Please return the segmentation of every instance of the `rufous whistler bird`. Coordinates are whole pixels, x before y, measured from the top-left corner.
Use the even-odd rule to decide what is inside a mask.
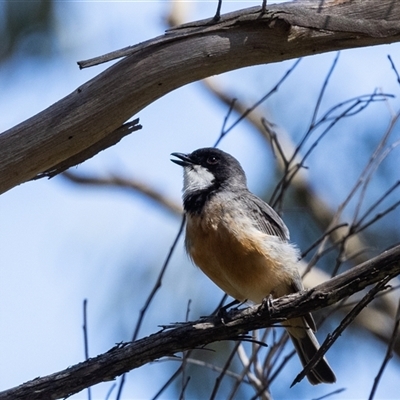
[[[184,168],[183,203],[186,216],[186,234],[185,243],[186,249],[192,260],[212,281],[233,298],[241,302],[249,300],[257,304],[270,295],[275,298],[303,290],[302,282],[297,266],[299,255],[298,249],[289,243],[289,230],[275,211],[267,204],[248,190],[244,171],[239,163],[233,156],[215,148],[201,148],[189,154],[171,153],[176,159],[170,160]],[[316,328],[311,313],[303,317],[290,319],[283,323],[292,341],[303,366],[312,358],[320,346],[314,334]],[[324,357],[307,375],[310,384],[331,383],[336,381],[335,375]]]

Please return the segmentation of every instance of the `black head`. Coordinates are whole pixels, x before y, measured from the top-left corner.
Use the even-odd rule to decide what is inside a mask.
[[[246,188],[246,176],[239,162],[229,154],[215,148],[201,148],[189,154],[175,153],[171,154],[180,160],[170,160],[184,168],[184,179],[183,196],[185,209],[202,207],[207,198],[218,190],[232,190]]]

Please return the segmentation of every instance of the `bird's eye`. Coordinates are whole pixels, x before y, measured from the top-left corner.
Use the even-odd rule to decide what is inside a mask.
[[[215,156],[211,156],[207,159],[207,163],[213,165],[217,164],[219,161],[219,159]]]

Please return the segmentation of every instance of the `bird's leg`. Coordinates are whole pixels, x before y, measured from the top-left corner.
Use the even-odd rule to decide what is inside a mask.
[[[268,315],[272,315],[273,309],[274,311],[274,306],[272,300],[273,300],[273,296],[270,294],[262,300],[261,304],[259,305],[258,312],[260,315],[264,312],[265,308],[268,312]]]
[[[263,0],[262,3],[261,14],[264,14],[266,12],[267,0]]]
[[[213,18],[213,21],[218,22],[220,19],[220,15],[222,3],[222,0],[218,0],[218,4],[216,12]]]

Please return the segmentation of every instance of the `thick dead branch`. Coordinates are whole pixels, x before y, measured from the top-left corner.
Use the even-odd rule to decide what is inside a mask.
[[[310,290],[280,298],[273,301],[270,308],[267,301],[263,306],[253,306],[243,310],[234,310],[230,311],[222,324],[219,317],[211,317],[192,322],[177,324],[166,327],[161,331],[150,336],[131,343],[120,344],[105,353],[64,370],[42,378],[38,378],[12,389],[0,393],[0,399],[57,399],[76,393],[92,385],[113,379],[117,376],[130,370],[163,357],[218,341],[235,339],[249,331],[271,326],[285,319],[299,316],[311,311],[331,305],[363,289],[369,285],[396,276],[400,273],[400,245]]]
[[[355,0],[342,2],[330,1],[319,2],[302,1],[270,6],[265,14],[260,14],[260,6],[221,16],[220,22],[200,21],[176,28],[164,35],[117,53],[116,57],[126,57],[42,112],[0,135],[0,193],[29,180],[49,174],[52,176],[69,166],[84,160],[86,151],[100,145],[101,149],[107,148],[115,142],[107,139],[118,127],[145,107],[169,92],[189,83],[209,76],[252,65],[270,63],[313,54],[336,50],[391,43],[400,40],[400,4],[391,0]],[[88,156],[92,156],[93,152],[89,151]]]

